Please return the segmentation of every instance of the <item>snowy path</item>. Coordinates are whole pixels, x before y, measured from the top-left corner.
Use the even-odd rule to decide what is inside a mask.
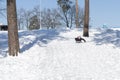
[[[44,68],[42,68],[43,72],[44,75],[45,73],[44,80],[50,79],[51,80],[120,80],[120,69],[117,67],[120,67],[120,54],[119,49],[114,51],[114,53],[112,52],[110,52],[110,48],[112,49],[114,47],[111,47],[104,45],[102,47],[100,46],[91,45],[94,43],[86,43],[78,44],[73,41],[73,39],[71,39],[69,40],[63,41],[55,40],[49,44],[48,45],[46,48],[46,54],[47,56],[43,63],[46,64]],[[102,50],[105,48],[106,48],[105,52],[103,54]],[[95,52],[97,51],[98,53]]]

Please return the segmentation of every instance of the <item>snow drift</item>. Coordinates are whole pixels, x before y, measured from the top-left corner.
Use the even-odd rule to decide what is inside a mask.
[[[83,37],[85,38],[87,42],[85,43],[75,43],[75,42],[74,38],[79,35],[82,35],[82,30],[72,30],[69,29],[65,30],[44,30],[24,31],[20,31],[19,33],[20,47],[21,52],[18,57],[13,57],[7,56],[8,50],[8,45],[7,40],[8,42],[7,32],[3,31],[0,31],[0,56],[1,54],[0,61],[0,80],[120,80],[120,34],[120,30],[107,29],[105,30],[90,29],[90,36],[89,38]]]

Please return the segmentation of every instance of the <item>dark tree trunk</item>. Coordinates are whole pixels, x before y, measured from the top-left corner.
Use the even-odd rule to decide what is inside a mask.
[[[89,37],[89,0],[85,0],[85,7],[84,20],[84,25],[83,36],[85,37]]]
[[[67,17],[67,13],[64,12],[65,19],[66,23],[66,25],[69,29],[69,22]]]
[[[19,43],[18,34],[17,21],[16,5],[16,0],[7,0],[7,15],[8,29],[8,39],[9,53],[10,56],[18,56],[19,48]]]
[[[78,20],[78,0],[76,0],[76,27],[77,29],[79,25],[77,24],[79,23]]]

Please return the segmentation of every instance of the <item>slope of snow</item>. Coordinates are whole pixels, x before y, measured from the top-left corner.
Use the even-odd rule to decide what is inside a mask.
[[[116,30],[110,29],[103,30],[91,29],[90,32],[90,36],[89,38],[83,37],[85,38],[87,42],[85,43],[75,43],[74,38],[79,35],[82,35],[82,30],[72,30],[68,29],[66,30],[46,30],[26,31],[21,31],[19,32],[20,48],[21,52],[18,57],[13,57],[7,56],[8,45],[7,44],[8,39],[7,38],[7,32],[3,31],[0,31],[0,53],[1,57],[0,58],[0,80],[120,80],[120,34],[120,30]]]

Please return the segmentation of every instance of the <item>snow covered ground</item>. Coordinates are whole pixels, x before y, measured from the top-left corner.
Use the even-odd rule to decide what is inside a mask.
[[[8,56],[8,47],[7,40],[8,42],[7,32],[5,31],[0,31],[0,80],[120,80],[120,30],[106,29],[107,30],[99,29],[90,29],[90,36],[89,38],[85,38],[87,42],[85,43],[75,43],[74,38],[79,35],[82,35],[82,30],[72,30],[68,29],[66,30],[62,29],[64,30],[46,30],[26,31],[20,31],[19,33],[20,47],[21,52],[18,57],[12,57]]]

